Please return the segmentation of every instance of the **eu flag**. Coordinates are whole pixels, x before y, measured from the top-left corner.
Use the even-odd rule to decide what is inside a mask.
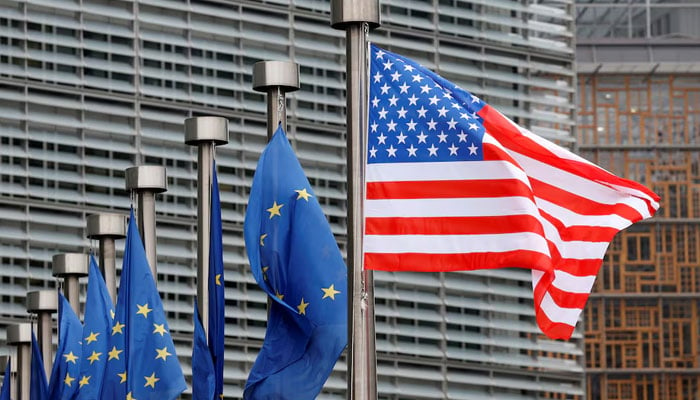
[[[161,300],[148,264],[143,246],[137,229],[132,208],[128,227],[115,317],[111,332],[109,347],[119,356],[108,360],[102,388],[102,399],[127,400],[135,399],[142,400],[156,399],[161,400],[172,400],[187,388],[175,350],[163,309]]]
[[[0,400],[10,400],[10,391],[11,377],[10,379],[11,371],[11,364],[8,356],[8,361],[5,370],[2,388],[0,392]]]
[[[30,370],[31,368],[30,387],[30,400],[48,400],[48,386],[46,376],[44,370],[44,365],[41,352],[40,352],[35,335],[32,332],[32,353]]]
[[[79,360],[84,357],[82,351],[81,338],[83,331],[83,327],[79,319],[66,299],[60,292],[58,301],[59,309],[59,335],[58,346],[56,353],[49,383],[49,400],[64,400],[71,399],[79,387],[79,379],[81,364]],[[90,358],[94,359],[100,357],[100,354],[93,353]]]
[[[108,360],[119,359],[122,352],[115,347],[111,348],[108,347],[112,324],[112,318],[114,314],[113,305],[101,273],[93,256],[91,254],[85,309],[83,333],[83,346],[82,351],[84,355],[81,360],[79,387],[76,399],[81,400],[99,400],[105,368]]]
[[[210,241],[209,263],[210,267],[209,282],[209,329],[208,333],[209,347],[214,365],[215,393],[217,399],[223,396],[224,337],[224,327],[225,323],[224,274],[221,210],[218,180],[216,170],[216,165],[214,162],[211,196]]]
[[[314,399],[319,393],[347,343],[347,325],[346,268],[328,223],[305,175],[283,131],[280,126],[262,154],[254,176],[244,227],[245,243],[252,271],[259,285],[273,300],[270,305],[268,325],[263,345],[248,378],[244,392],[244,399]]]
[[[192,358],[192,396],[193,400],[214,400],[215,384],[214,367],[204,330],[200,318],[197,304],[195,300],[194,313],[194,334]]]

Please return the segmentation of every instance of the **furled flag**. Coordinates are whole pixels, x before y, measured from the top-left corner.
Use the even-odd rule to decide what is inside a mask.
[[[2,389],[0,392],[0,400],[10,400],[11,378],[11,364],[8,356],[8,361],[5,369],[2,387]]]
[[[289,399],[300,400],[316,398],[347,342],[347,325],[346,268],[336,242],[320,206],[284,132],[280,126],[260,157],[253,181],[244,226],[246,248],[253,274],[261,288],[271,297],[267,329],[263,345],[249,375],[244,392],[244,399]]]
[[[209,264],[210,269],[209,280],[209,320],[208,343],[214,365],[215,389],[215,395],[217,399],[223,397],[223,380],[225,323],[224,274],[221,210],[218,180],[215,163],[214,162],[212,174],[211,203]]]
[[[635,222],[653,215],[659,205],[659,197],[644,186],[618,177],[517,125],[476,97],[411,60],[372,46],[371,54],[365,214],[366,226],[364,245],[366,268],[378,270],[446,271],[484,268],[521,267],[532,269],[536,319],[543,332],[551,338],[569,338],[584,306],[609,243],[617,232]]]
[[[67,400],[72,398],[76,392],[79,386],[79,379],[81,363],[79,360],[84,357],[82,351],[82,339],[83,327],[81,322],[64,296],[59,292],[58,297],[59,314],[58,329],[59,335],[58,344],[50,378],[48,392],[50,400]],[[90,356],[94,359],[100,356],[94,353]]]
[[[108,347],[114,313],[112,301],[97,263],[91,254],[85,308],[82,347],[83,356],[81,360],[79,387],[76,399],[81,400],[99,400],[101,392],[103,378],[106,365],[109,360],[119,359],[123,350]]]
[[[186,385],[169,330],[161,300],[148,264],[143,246],[137,230],[133,209],[132,208],[128,226],[116,311],[109,344],[110,352],[119,356],[107,360],[101,399],[126,400],[136,399],[141,400],[172,400],[186,389]]]
[[[42,355],[39,349],[35,335],[32,332],[32,353],[30,370],[31,368],[30,385],[30,400],[48,400],[48,385],[43,362]]]
[[[202,326],[196,301],[195,300],[194,313],[194,333],[192,359],[192,396],[193,400],[211,400],[215,399],[215,384],[214,367],[209,348],[207,344],[207,337]]]

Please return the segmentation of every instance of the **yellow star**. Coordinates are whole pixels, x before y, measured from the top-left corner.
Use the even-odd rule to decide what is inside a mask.
[[[123,328],[126,326],[118,321],[116,321],[112,329],[112,335],[114,335],[118,333],[123,334]]]
[[[83,376],[79,382],[79,388],[81,388],[85,385],[88,385],[89,383],[90,376]]]
[[[89,336],[85,338],[87,344],[97,341],[97,336],[101,333],[97,333],[91,332]]]
[[[120,378],[120,383],[125,383],[127,379],[127,372],[125,371],[122,373],[117,374],[121,379]]]
[[[270,217],[268,218],[272,219],[274,215],[281,216],[280,211],[280,210],[284,205],[285,204],[280,204],[278,205],[275,200],[272,207],[267,209],[266,211],[268,211],[270,213]]]
[[[167,333],[168,333],[165,329],[164,324],[155,324],[155,323],[153,324],[154,328],[153,332],[154,334],[158,333],[162,336]]]
[[[119,360],[119,356],[122,351],[123,353],[123,350],[118,350],[114,345],[112,349],[112,350],[108,352],[109,357],[108,360],[116,359]]]
[[[64,380],[64,383],[70,387],[72,383],[75,379],[70,376],[68,372]]]
[[[221,274],[216,274],[215,277],[215,283],[217,286],[221,286],[221,280],[220,282]]]
[[[309,197],[313,197],[314,196],[307,192],[306,188],[304,188],[300,190],[295,190],[295,191],[298,195],[297,200],[302,199],[302,198],[308,202]]]
[[[276,291],[276,292],[275,296],[281,300],[283,300],[284,296],[284,295],[279,293],[279,292]]]
[[[262,234],[260,237],[260,246],[264,246],[264,239],[269,235],[267,234]]]
[[[143,304],[145,305],[138,305],[137,303],[138,310],[136,314],[138,315],[139,314],[143,315],[146,318],[148,318],[148,313],[149,313],[153,310],[148,308],[148,303]]]
[[[154,358],[157,359],[161,358],[165,361],[167,361],[167,357],[173,355],[167,351],[167,347],[163,347],[162,349],[156,349],[156,352],[159,354]]]
[[[297,307],[300,315],[305,315],[305,312],[306,308],[309,304],[310,303],[305,303],[303,298],[302,296],[301,302]]]
[[[126,397],[126,400],[138,400],[132,396],[132,392],[129,392]]]
[[[71,363],[76,364],[76,360],[80,358],[76,356],[75,356],[72,351],[71,352],[63,355],[66,359],[66,363],[71,362]]]
[[[222,394],[220,394],[219,397],[220,399],[224,399],[224,395]]]
[[[262,267],[263,276],[264,280],[268,281],[267,271],[269,270],[269,266],[265,266],[267,267]]]
[[[89,358],[87,358],[90,362],[91,365],[94,361],[99,361],[99,357],[103,354],[95,351],[93,351]]]
[[[321,288],[321,289],[324,293],[322,299],[329,298],[330,298],[335,301],[335,295],[341,292],[334,289],[334,284],[333,284],[329,286],[331,287],[325,288]]]
[[[110,315],[113,320],[115,316],[115,314],[114,310],[110,310]]]
[[[144,387],[151,386],[154,390],[155,386],[155,383],[160,380],[160,378],[155,377],[155,373],[151,373],[153,374],[150,376],[144,376],[144,377],[146,380]]]

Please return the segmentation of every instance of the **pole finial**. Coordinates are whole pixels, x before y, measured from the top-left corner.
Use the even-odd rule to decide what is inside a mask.
[[[331,0],[331,25],[334,29],[345,30],[348,25],[355,25],[361,23],[368,23],[370,30],[380,26],[380,9],[378,0]]]

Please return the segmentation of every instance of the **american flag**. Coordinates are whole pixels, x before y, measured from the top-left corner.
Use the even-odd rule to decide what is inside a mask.
[[[448,271],[486,268],[519,267],[532,269],[534,299],[537,322],[543,332],[551,338],[569,338],[584,306],[609,243],[618,231],[641,219],[651,217],[659,206],[659,197],[641,184],[620,178],[517,125],[478,98],[411,60],[371,45],[370,59],[369,123],[367,150],[364,251],[366,269],[397,271]]]

